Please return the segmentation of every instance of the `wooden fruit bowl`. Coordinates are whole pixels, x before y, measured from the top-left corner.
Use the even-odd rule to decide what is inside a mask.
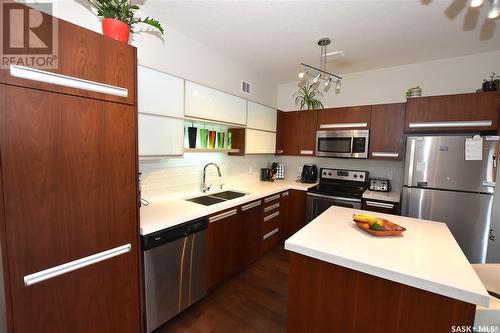
[[[380,218],[381,221],[385,224],[386,224],[390,225],[393,230],[383,231],[378,231],[369,229],[369,227],[368,223],[362,222],[358,222],[354,221],[359,228],[375,236],[400,236],[407,229],[397,224],[391,222],[385,219]]]

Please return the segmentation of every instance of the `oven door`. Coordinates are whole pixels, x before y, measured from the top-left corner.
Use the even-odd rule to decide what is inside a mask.
[[[307,192],[307,198],[306,221],[308,223],[332,206],[338,206],[356,209],[361,209],[361,199],[348,198],[332,196],[325,195]]]

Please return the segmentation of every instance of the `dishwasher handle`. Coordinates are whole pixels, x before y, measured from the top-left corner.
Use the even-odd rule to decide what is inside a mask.
[[[165,244],[180,238],[185,237],[203,230],[207,228],[208,224],[208,217],[204,217],[198,219],[187,222],[165,229],[143,236],[142,237],[142,246],[143,252]]]

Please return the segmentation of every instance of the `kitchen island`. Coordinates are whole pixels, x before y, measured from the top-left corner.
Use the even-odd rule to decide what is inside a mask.
[[[340,207],[331,207],[287,240],[284,246],[290,253],[289,297],[288,302],[288,332],[452,332],[452,326],[473,326],[476,305],[489,306],[489,295],[445,224],[392,215],[371,213],[401,225],[408,229],[400,237],[375,237],[359,229],[352,220],[352,215],[363,211]]]

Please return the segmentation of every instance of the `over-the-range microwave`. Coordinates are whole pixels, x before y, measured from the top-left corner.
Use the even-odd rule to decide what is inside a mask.
[[[353,158],[368,158],[369,130],[330,130],[328,131],[317,131],[316,138],[316,156]]]

